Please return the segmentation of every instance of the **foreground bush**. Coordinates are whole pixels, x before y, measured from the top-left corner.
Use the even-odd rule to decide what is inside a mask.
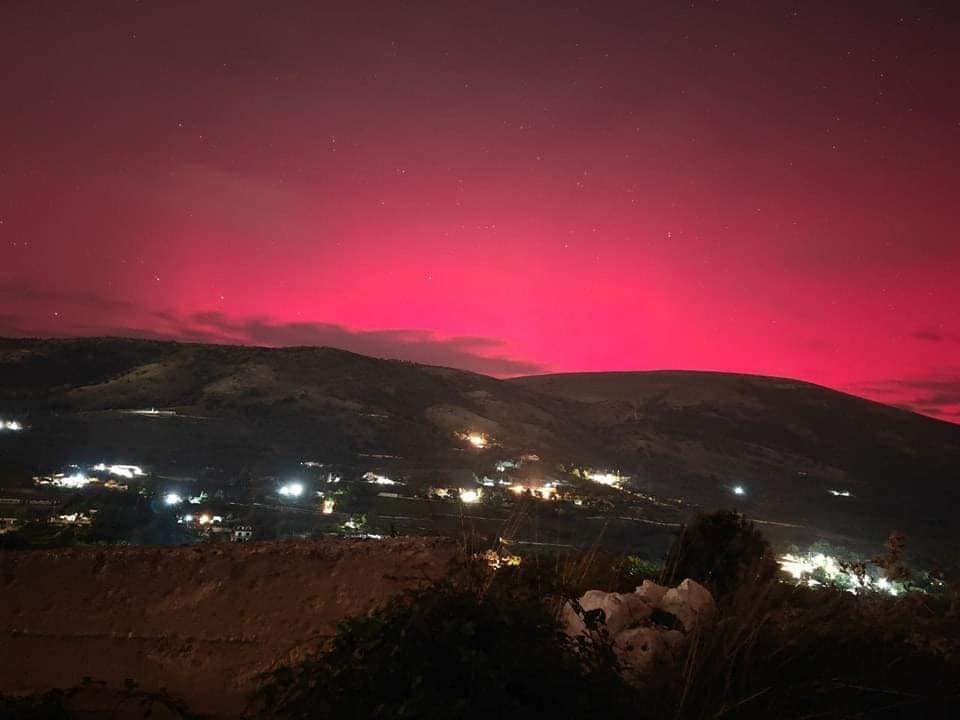
[[[669,703],[672,716],[699,720],[718,717],[743,718],[955,718],[960,703],[960,619],[950,610],[950,597],[913,596],[897,598],[879,594],[857,596],[837,589],[814,589],[777,583],[743,586],[727,600],[717,624],[691,649],[685,671],[674,678]]]
[[[960,707],[960,620],[953,595],[892,597],[878,594],[857,596],[833,589],[813,589],[774,582],[752,562],[730,562],[731,548],[747,548],[762,563],[768,548],[753,542],[751,528],[726,517],[718,524],[741,543],[717,543],[722,560],[701,557],[702,566],[727,591],[715,623],[695,634],[684,662],[660,672],[643,690],[622,683],[612,649],[600,643],[575,647],[558,631],[551,594],[595,580],[632,584],[632,561],[589,553],[579,558],[540,557],[536,562],[498,571],[491,579],[461,578],[404,594],[371,616],[345,622],[328,646],[302,663],[273,674],[258,701],[263,718],[572,718],[705,720],[709,718],[953,718]],[[698,543],[713,535],[703,531]]]
[[[627,712],[631,692],[619,679],[612,657],[594,653],[576,653],[560,630],[547,604],[522,592],[484,592],[469,582],[465,588],[443,583],[403,594],[372,615],[344,622],[330,645],[298,666],[276,671],[259,698],[265,717],[294,718],[469,718],[519,717],[527,719],[595,717],[598,713],[618,717]]]
[[[776,578],[778,567],[772,549],[760,531],[741,514],[733,511],[722,510],[706,514],[698,514],[693,521],[682,529],[669,554],[664,569],[664,583],[674,585],[686,578],[691,578],[705,585],[719,598],[729,597],[741,585],[763,584]]]

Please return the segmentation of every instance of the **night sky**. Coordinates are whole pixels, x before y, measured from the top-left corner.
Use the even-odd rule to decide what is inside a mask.
[[[367,353],[462,367],[503,376],[546,371],[682,368],[750,372],[805,379],[960,422],[960,12],[955,3],[800,1],[568,3],[259,2],[2,0],[0,21],[0,334],[59,336],[110,334],[279,345],[328,344]]]

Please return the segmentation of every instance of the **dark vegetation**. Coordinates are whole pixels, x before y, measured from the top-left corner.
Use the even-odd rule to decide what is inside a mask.
[[[50,549],[84,544],[121,545],[177,545],[194,541],[184,529],[178,525],[173,514],[156,512],[155,503],[139,494],[106,491],[78,493],[64,502],[56,512],[61,513],[78,513],[90,515],[92,521],[89,526],[64,526],[52,524],[42,517],[25,517],[26,523],[16,530],[0,535],[0,550]]]
[[[960,704],[960,605],[956,592],[900,597],[797,587],[779,582],[773,577],[769,546],[755,528],[733,512],[701,516],[679,536],[664,568],[594,552],[577,557],[536,556],[520,567],[504,568],[492,575],[465,570],[451,580],[402,595],[372,616],[346,621],[326,648],[295,666],[281,668],[269,678],[255,704],[262,718],[429,718],[434,717],[607,718],[949,718]],[[710,585],[718,596],[720,614],[715,626],[694,638],[685,666],[640,690],[621,682],[610,647],[575,646],[559,632],[556,612],[562,600],[594,587],[627,591],[658,569],[664,579],[692,576]]]
[[[663,564],[594,550],[578,554],[537,553],[495,572],[469,559],[484,546],[465,543],[464,559],[445,580],[402,594],[369,616],[348,619],[318,651],[266,675],[246,714],[262,719],[352,718],[577,718],[705,720],[719,718],[953,718],[960,699],[960,592],[946,582],[936,592],[895,597],[871,593],[856,595],[831,587],[813,589],[782,583],[770,573],[770,548],[754,526],[733,512],[701,515],[680,533]],[[694,636],[682,666],[662,669],[642,688],[623,683],[612,648],[603,642],[602,618],[597,618],[599,644],[572,641],[560,632],[557,613],[563,602],[593,588],[629,592],[645,579],[672,583],[688,575],[712,588],[720,608],[716,623]],[[97,716],[76,712],[78,698],[92,690],[86,686],[30,698],[0,697],[0,718],[58,719]],[[149,716],[189,718],[188,708],[163,695],[140,693],[133,681],[118,701],[152,703]],[[910,574],[903,560],[904,538],[895,535],[874,562],[892,573]]]
[[[666,560],[663,577],[665,584],[674,585],[686,578],[692,578],[707,586],[718,597],[726,597],[741,586],[767,583],[775,577],[778,569],[775,556],[769,544],[758,529],[742,515],[733,511],[720,511],[698,515],[692,523],[682,529]]]

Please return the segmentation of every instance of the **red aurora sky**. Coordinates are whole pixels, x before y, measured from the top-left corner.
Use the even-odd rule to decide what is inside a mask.
[[[7,0],[0,13],[0,334],[66,336],[104,333],[266,344],[330,344],[368,353],[452,365],[500,375],[548,371],[680,368],[751,372],[801,378],[960,422],[960,92],[960,14],[950,2],[745,1],[582,3],[255,2]]]

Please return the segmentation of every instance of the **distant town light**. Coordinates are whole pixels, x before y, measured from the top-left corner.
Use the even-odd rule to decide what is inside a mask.
[[[557,489],[552,483],[548,483],[536,488],[532,492],[544,500],[548,500],[552,498],[556,495]]]
[[[11,420],[5,421],[0,419],[0,430],[19,431],[23,430],[23,426],[20,422]]]
[[[460,501],[466,504],[473,504],[479,502],[482,496],[482,489],[460,489],[459,494]]]
[[[604,472],[588,472],[584,474],[588,479],[599,484],[617,488],[621,487],[622,483],[626,478],[618,473]]]
[[[194,516],[191,514],[187,514],[182,517],[182,521],[185,522],[191,522],[194,520]]]
[[[363,479],[370,483],[381,485],[394,485],[398,484],[397,482],[388,477],[370,472],[368,472],[363,475]]]
[[[828,491],[831,495],[839,497],[852,497],[851,492],[847,490],[836,490],[832,489]]]
[[[54,484],[62,487],[71,488],[81,488],[89,484],[92,481],[82,473],[78,472],[66,477],[58,478],[53,481]]]
[[[183,499],[178,493],[174,492],[168,492],[164,497],[164,503],[168,506],[174,506],[182,503]]]
[[[731,488],[734,495],[740,496],[744,496],[746,493],[746,489],[741,485],[736,485]]]
[[[299,482],[291,482],[281,486],[278,491],[281,496],[288,497],[300,497],[304,491],[304,485]]]
[[[883,575],[858,574],[836,558],[822,553],[793,554],[789,553],[778,558],[778,564],[782,570],[800,584],[815,587],[823,585],[825,580],[828,584],[833,584],[855,594],[873,591],[883,592],[895,596],[904,590],[901,584],[891,581]]]
[[[481,449],[487,447],[488,441],[486,437],[483,433],[475,432],[471,432],[466,435],[467,441],[476,448]]]
[[[122,465],[118,464],[108,465],[104,463],[100,463],[92,467],[93,470],[101,472],[107,472],[114,475],[128,479],[143,476],[144,472],[141,467],[133,465]]]

